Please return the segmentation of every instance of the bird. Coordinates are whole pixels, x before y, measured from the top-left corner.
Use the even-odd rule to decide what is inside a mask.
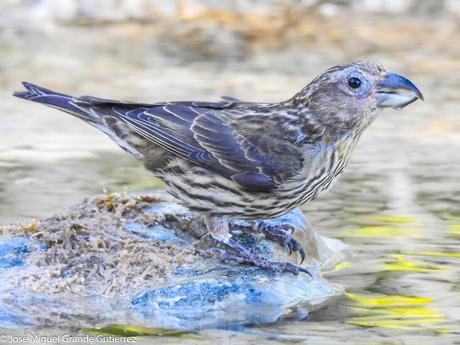
[[[224,96],[217,102],[197,101],[173,101],[146,103],[113,100],[89,96],[75,97],[53,91],[24,81],[25,91],[14,92],[14,96],[49,106],[71,114],[102,131],[123,149],[136,158],[143,161],[146,168],[166,183],[169,192],[192,211],[201,216],[209,234],[225,248],[217,252],[223,261],[235,261],[279,273],[309,273],[307,269],[291,263],[271,261],[255,253],[244,244],[235,239],[233,226],[234,220],[253,221],[255,225],[245,229],[249,232],[261,232],[268,238],[300,254],[303,262],[305,253],[301,245],[290,233],[289,225],[274,226],[265,220],[284,215],[295,208],[311,201],[331,188],[342,173],[362,133],[375,119],[383,108],[401,109],[419,99],[423,101],[423,95],[410,80],[371,61],[359,61],[333,66],[314,79],[292,97],[281,102],[259,103]]]

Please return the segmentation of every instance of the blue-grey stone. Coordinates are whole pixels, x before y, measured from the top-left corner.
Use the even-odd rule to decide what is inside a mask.
[[[220,266],[208,271],[194,271],[190,276],[183,272],[179,272],[164,286],[143,292],[134,298],[132,302],[134,309],[143,315],[145,319],[150,320],[154,319],[159,326],[168,328],[193,329],[208,327],[229,327],[250,324],[270,323],[285,318],[303,319],[307,317],[312,306],[310,302],[316,299],[325,301],[328,297],[337,296],[337,289],[320,279],[312,279],[302,275],[287,278],[283,275],[276,274],[258,269],[245,267],[237,268],[224,265]]]
[[[162,193],[153,192],[148,194],[102,196],[87,200],[71,208],[64,214],[41,221],[34,241],[25,236],[14,226],[2,230],[5,235],[0,239],[0,327],[34,327],[58,325],[64,327],[89,327],[128,323],[145,327],[161,327],[191,330],[208,327],[238,327],[243,325],[275,322],[282,319],[304,319],[312,312],[337,300],[342,294],[342,290],[321,277],[320,268],[336,264],[342,249],[341,242],[323,238],[312,230],[300,210],[295,210],[279,218],[265,221],[271,223],[287,223],[296,229],[296,238],[301,241],[308,256],[304,265],[314,277],[303,274],[278,274],[249,266],[235,263],[224,263],[212,256],[199,254],[207,250],[207,241],[203,241],[204,228],[198,217]],[[272,260],[299,263],[297,254],[289,255],[287,250],[259,235],[235,233],[236,238],[257,253]],[[149,262],[157,266],[152,270]],[[39,239],[50,244],[45,246]],[[144,250],[140,255],[135,250]]]
[[[37,244],[25,237],[0,237],[0,268],[9,268],[16,267],[24,265],[25,260],[29,252],[33,249],[37,249]]]

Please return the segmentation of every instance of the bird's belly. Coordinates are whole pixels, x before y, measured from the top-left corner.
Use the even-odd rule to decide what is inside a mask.
[[[243,219],[248,220],[273,218],[282,215],[291,209],[289,199],[280,199],[278,192],[256,192],[244,189],[239,185],[231,180],[201,167],[196,166],[182,160],[178,159],[170,162],[167,168],[155,174],[159,177],[166,183],[169,188],[169,192],[178,199],[187,207],[193,211],[211,216],[221,216],[236,219]]]
[[[330,165],[328,170],[324,165],[324,160],[322,167],[318,168],[316,172],[310,173],[310,178],[300,176],[296,181],[292,181],[271,192],[256,192],[247,190],[231,180],[201,167],[196,166],[179,159],[168,164],[168,168],[163,170],[158,176],[163,179],[168,186],[172,194],[193,211],[213,216],[222,216],[235,219],[265,219],[278,217],[303,204],[315,198],[322,192],[332,187],[345,164],[338,162]]]
[[[171,193],[182,201],[182,203],[193,211],[206,214],[210,216],[224,216],[229,218],[242,220],[271,218],[279,216],[285,213],[289,210],[286,205],[280,205],[276,195],[269,193],[259,193],[242,189],[233,182],[228,180],[222,181],[216,179],[213,183],[209,184],[207,188],[203,186],[199,187],[195,186],[188,189],[182,189],[183,183],[181,182],[177,183],[177,180],[168,184]]]

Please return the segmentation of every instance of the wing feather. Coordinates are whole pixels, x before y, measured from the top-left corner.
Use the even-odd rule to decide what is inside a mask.
[[[285,140],[283,136],[266,134],[264,128],[258,129],[254,126],[243,126],[232,115],[233,108],[227,102],[221,109],[213,102],[211,107],[204,102],[182,102],[154,105],[150,107],[130,108],[120,104],[112,105],[112,111],[134,131],[143,137],[161,147],[175,154],[216,172],[232,180],[247,189],[264,192],[270,191],[297,174],[303,163],[300,148],[294,144]]]

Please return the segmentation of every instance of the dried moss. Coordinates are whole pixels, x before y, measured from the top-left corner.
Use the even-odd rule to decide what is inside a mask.
[[[32,293],[43,294],[68,294],[85,295],[96,294],[106,296],[120,296],[140,290],[145,284],[152,286],[162,283],[167,275],[180,265],[196,260],[196,253],[191,245],[185,247],[153,240],[133,237],[124,227],[127,220],[147,225],[158,224],[165,220],[160,217],[144,212],[156,202],[166,201],[161,197],[156,195],[135,195],[111,194],[89,198],[58,215],[41,221],[34,221],[29,224],[17,224],[0,229],[2,234],[17,236],[26,235],[47,245],[47,249],[33,251],[28,258],[29,269],[16,270],[8,283],[19,285]]]

